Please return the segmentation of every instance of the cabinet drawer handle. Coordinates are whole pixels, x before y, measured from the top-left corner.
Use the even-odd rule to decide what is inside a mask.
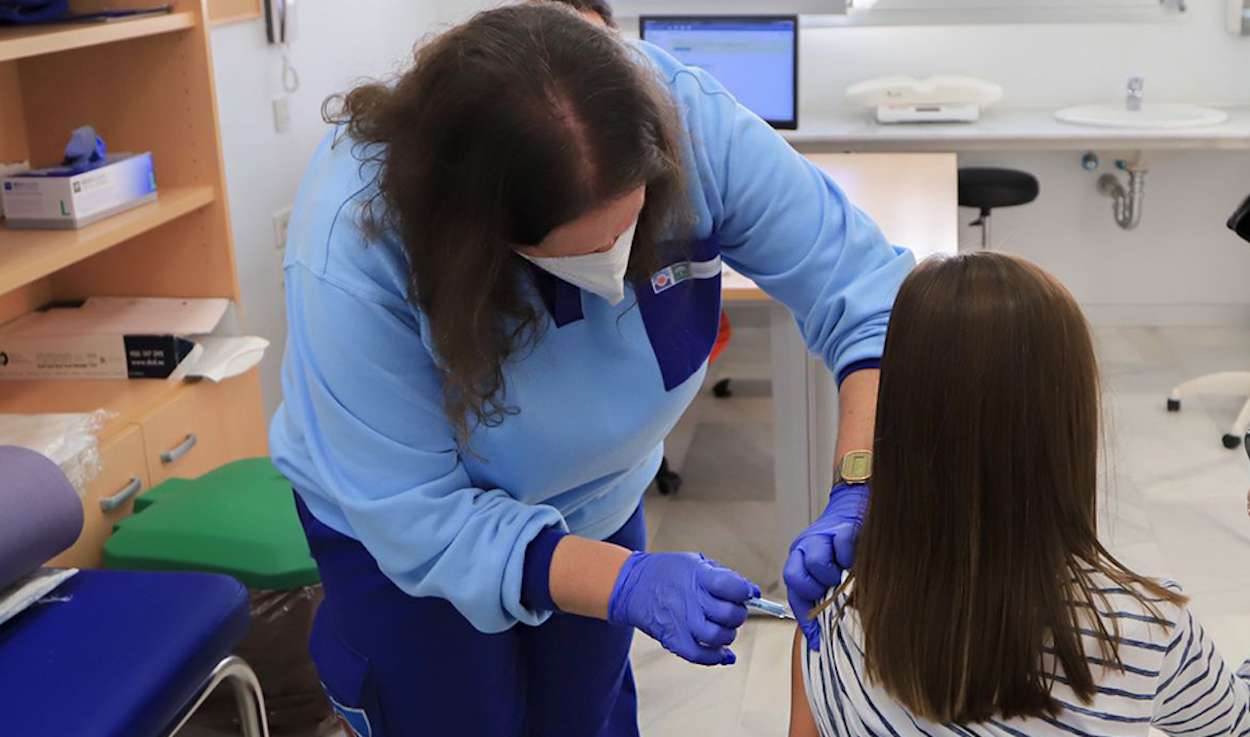
[[[101,499],[99,503],[102,511],[106,513],[113,512],[128,502],[142,490],[143,486],[141,479],[136,476],[129,481],[128,485],[115,495]]]
[[[176,462],[182,458],[195,447],[198,441],[195,434],[189,434],[185,441],[171,450],[161,453],[160,458],[162,464],[168,464]]]

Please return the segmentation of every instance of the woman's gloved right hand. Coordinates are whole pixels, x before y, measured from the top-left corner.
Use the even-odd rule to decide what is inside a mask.
[[[634,626],[658,641],[665,649],[693,663],[704,665],[732,665],[737,657],[728,647],[735,639],[737,630],[747,618],[746,601],[761,594],[759,588],[735,572],[719,565],[700,554],[683,552],[651,553],[634,552],[624,563],[613,588],[608,604],[608,621],[614,624]]]

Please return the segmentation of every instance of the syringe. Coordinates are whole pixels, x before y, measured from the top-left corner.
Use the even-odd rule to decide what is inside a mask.
[[[795,619],[787,606],[776,602],[761,598],[753,598],[746,601],[745,604],[748,609],[781,619]]]

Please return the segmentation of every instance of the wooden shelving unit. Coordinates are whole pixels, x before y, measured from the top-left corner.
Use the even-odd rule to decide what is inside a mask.
[[[119,381],[111,380],[83,380],[79,381],[13,381],[0,384],[0,414],[24,414],[78,412],[84,411],[85,402],[129,421],[148,414],[181,390],[180,382],[152,380]]]
[[[261,0],[208,0],[210,23],[214,26],[257,19],[262,17],[262,5]]]
[[[93,124],[115,152],[152,152],[159,200],[79,230],[51,231],[12,229],[0,221],[0,325],[50,302],[103,296],[224,297],[239,302],[239,292],[226,193],[208,28],[211,18],[206,0],[175,0],[172,13],[113,22],[0,29],[0,163],[29,161],[38,167],[58,161],[69,133],[79,125]],[[101,517],[97,500],[119,491],[108,486],[140,478],[145,488],[172,476],[193,476],[234,459],[267,453],[258,374],[254,372],[219,384],[149,380],[81,381],[0,381],[0,413],[31,414],[106,410],[111,416],[100,434],[105,471],[85,497],[89,523],[79,548],[57,559],[58,564],[91,564],[98,561],[99,547],[123,509]],[[75,0],[75,10],[150,6],[150,0]],[[169,449],[183,447],[193,438],[193,449],[174,462],[161,460]]]
[[[48,54],[194,28],[196,24],[195,14],[191,12],[181,12],[156,16],[109,22],[8,27],[0,28],[0,62]]]
[[[9,229],[0,220],[0,293],[12,291],[157,228],[213,202],[215,198],[213,188],[206,186],[170,188],[161,192],[159,200],[78,230],[49,231]]]

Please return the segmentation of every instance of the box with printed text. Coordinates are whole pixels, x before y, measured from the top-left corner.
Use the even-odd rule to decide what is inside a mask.
[[[129,297],[94,297],[80,303],[52,305],[0,326],[0,380],[81,379],[120,379],[201,377],[219,381],[252,369],[259,361],[269,342],[256,337],[235,335],[238,317],[230,300]]]
[[[103,164],[84,171],[62,166],[26,171],[0,179],[0,197],[9,228],[52,229],[73,229],[82,227],[157,199],[157,189],[151,153],[109,155]]]

